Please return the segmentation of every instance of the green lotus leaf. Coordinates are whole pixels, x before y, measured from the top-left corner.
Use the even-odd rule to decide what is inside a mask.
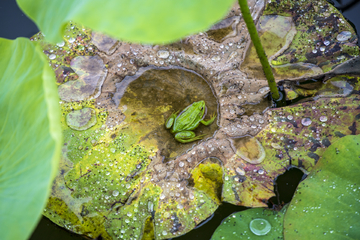
[[[232,214],[224,220],[214,233],[211,239],[213,240],[240,239],[283,239],[283,223],[284,215],[286,211],[286,206],[280,211],[274,211],[269,209],[261,208],[256,208],[243,211]]]
[[[360,235],[360,216],[359,212],[360,206],[360,180],[359,176],[360,166],[360,135],[352,135],[344,137],[333,144],[326,150],[316,166],[307,178],[299,186],[285,216],[284,223],[284,235],[286,239],[357,239]]]
[[[28,39],[20,38],[15,41],[0,39],[0,49],[1,53],[0,64],[0,83],[1,87],[0,102],[0,212],[0,231],[3,239],[26,239],[35,227],[45,206],[50,190],[51,183],[55,175],[60,154],[62,139],[60,124],[60,116],[59,101],[55,82],[55,76],[43,54],[39,44],[31,43]]]
[[[37,25],[49,41],[54,42],[61,42],[65,25],[70,20],[81,23],[94,30],[106,33],[111,36],[127,41],[153,43],[160,43],[173,41],[192,33],[203,30],[222,18],[226,14],[234,0],[224,0],[220,2],[216,0],[200,0],[196,1],[190,0],[177,1],[173,0],[169,1],[155,0],[157,1],[135,0],[127,0],[123,1],[111,0],[106,1],[94,0],[83,0],[79,1],[63,0],[54,1],[40,0],[33,1],[21,0],[17,0],[19,6]]]

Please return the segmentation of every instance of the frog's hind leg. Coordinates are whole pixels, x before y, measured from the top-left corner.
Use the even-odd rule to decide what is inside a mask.
[[[202,135],[196,136],[194,132],[190,131],[184,131],[180,132],[175,135],[175,139],[180,142],[182,143],[186,143],[198,140],[203,138],[206,135]]]
[[[172,126],[176,118],[179,111],[176,112],[171,114],[170,116],[166,121],[165,125],[166,129],[170,129]]]
[[[209,120],[201,120],[200,122],[205,125],[207,126],[211,124],[216,118],[217,117],[216,113],[214,113]]]

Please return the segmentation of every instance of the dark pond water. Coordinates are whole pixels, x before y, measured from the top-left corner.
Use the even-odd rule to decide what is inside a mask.
[[[20,37],[30,37],[38,32],[36,25],[23,14],[17,6],[15,0],[0,0],[0,37],[4,38],[13,39]],[[214,214],[213,217],[201,226],[185,235],[174,239],[179,240],[190,240],[194,239],[199,240],[206,240],[210,239],[217,226],[221,223],[221,221],[232,213],[247,209],[244,207],[234,206],[230,204],[223,203]],[[284,174],[278,177],[274,190],[277,194],[277,196],[270,199],[269,208],[273,204],[289,203],[291,199],[298,183],[304,177],[301,171],[297,169],[291,169]],[[30,239],[31,240],[45,240],[49,239],[56,240],[80,240],[85,238],[69,232],[59,227],[46,218],[42,218]],[[344,15],[354,27],[359,35],[360,27],[360,0],[327,0],[341,10]]]

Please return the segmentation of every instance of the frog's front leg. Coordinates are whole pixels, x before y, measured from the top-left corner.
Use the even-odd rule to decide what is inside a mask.
[[[196,136],[196,134],[194,132],[190,131],[183,131],[176,134],[175,135],[175,139],[180,142],[182,143],[186,143],[201,139],[206,135],[202,135]]]
[[[211,124],[216,118],[217,117],[216,113],[214,113],[209,120],[201,120],[200,122],[205,125],[207,126]]]
[[[166,129],[170,129],[172,126],[176,118],[179,111],[176,112],[171,114],[169,118],[167,120],[165,124]]]

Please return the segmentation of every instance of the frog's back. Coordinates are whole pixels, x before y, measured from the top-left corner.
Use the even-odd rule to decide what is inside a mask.
[[[175,120],[173,128],[173,132],[178,132],[186,130],[193,130],[198,127],[198,126],[200,122],[203,118],[204,116],[204,112],[202,111],[196,111],[195,107],[196,108],[200,106],[198,106],[190,105],[181,112]]]

